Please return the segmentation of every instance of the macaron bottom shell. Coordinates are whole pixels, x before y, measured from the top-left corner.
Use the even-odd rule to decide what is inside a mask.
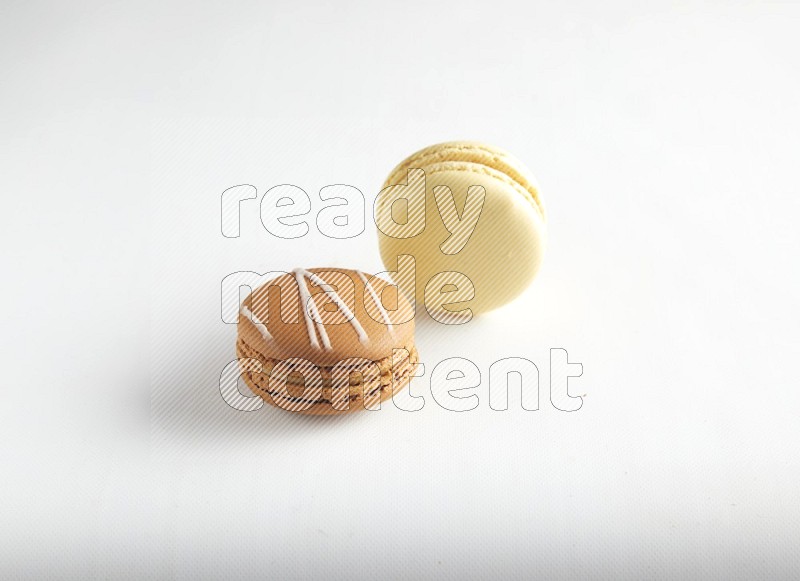
[[[299,384],[291,375],[285,384],[276,389],[271,384],[271,371],[278,362],[266,359],[244,343],[238,342],[237,347],[237,355],[240,361],[242,379],[254,394],[260,396],[266,403],[287,411],[309,415],[342,415],[366,409],[373,409],[380,403],[390,398],[407,386],[419,360],[418,352],[414,346],[407,348],[407,356],[395,360],[391,357],[373,363],[382,370],[381,375],[368,382],[363,374],[350,374],[346,404],[342,400],[335,407],[332,402],[331,373],[329,368],[319,368],[323,378],[323,389],[310,399],[306,395],[303,379]],[[259,361],[261,365],[254,368],[250,362],[254,360]]]

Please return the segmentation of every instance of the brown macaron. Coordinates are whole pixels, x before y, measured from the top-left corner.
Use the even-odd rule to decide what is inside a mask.
[[[419,359],[414,343],[414,309],[397,288],[384,280],[357,270],[333,268],[315,268],[309,270],[299,269],[283,274],[255,289],[242,303],[238,325],[237,354],[245,383],[268,403],[287,410],[310,414],[340,414],[367,408],[372,409],[407,385]]]

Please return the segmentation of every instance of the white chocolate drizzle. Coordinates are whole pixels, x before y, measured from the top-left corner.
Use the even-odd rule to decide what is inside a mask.
[[[298,287],[300,301],[310,345],[316,349],[332,350],[332,347],[318,308],[306,284],[306,278],[321,289],[326,295],[338,308],[354,329],[361,343],[365,345],[369,343],[368,335],[352,311],[331,285],[327,283],[316,274],[301,268],[293,269],[294,277]],[[356,271],[368,291],[372,297],[384,320],[390,333],[394,337],[394,330],[388,313],[383,306],[378,295],[362,271]],[[267,328],[250,309],[243,305],[240,311],[259,331],[265,340],[270,342],[273,338]]]
[[[253,324],[260,332],[263,337],[266,341],[271,341],[272,337],[267,328],[267,326],[262,323],[246,306],[242,306],[241,310],[241,314],[250,320]]]
[[[330,348],[329,340],[324,327],[321,323],[316,323],[317,320],[321,321],[315,302],[313,301],[305,283],[302,269],[295,269],[293,272],[297,281],[301,305],[300,307],[303,313],[310,343],[316,349],[320,348],[314,327],[315,327],[315,322],[326,349]],[[311,309],[315,318],[310,317],[308,310]]]
[[[370,342],[367,334],[360,323],[347,305],[333,288],[316,274],[304,269],[298,268],[293,271],[298,284],[309,340],[312,346],[319,349],[319,345],[314,332],[314,326],[318,331],[325,350],[331,350],[331,345],[323,323],[315,302],[309,293],[304,279],[307,278],[324,292],[345,316],[357,334],[360,342],[365,345]]]
[[[363,282],[366,288],[373,299],[377,308],[380,312],[390,334],[394,337],[394,331],[392,323],[388,313],[384,307],[380,298],[375,290],[371,285],[363,272],[359,270],[356,270],[357,274]]]

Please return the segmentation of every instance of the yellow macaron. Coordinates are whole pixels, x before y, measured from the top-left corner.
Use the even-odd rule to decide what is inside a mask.
[[[433,145],[412,154],[391,171],[376,202],[375,209],[381,257],[388,270],[394,272],[399,286],[419,303],[424,303],[430,314],[442,322],[464,322],[474,314],[490,311],[511,301],[528,287],[541,266],[546,240],[545,212],[540,192],[534,177],[520,161],[503,149],[477,142],[459,141]]]

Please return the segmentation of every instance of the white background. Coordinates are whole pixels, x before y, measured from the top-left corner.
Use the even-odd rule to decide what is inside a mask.
[[[145,578],[532,578],[787,578],[800,575],[800,463],[797,450],[800,401],[793,365],[799,354],[797,168],[800,90],[797,4],[741,2],[457,2],[381,5],[374,3],[67,3],[5,2],[0,10],[0,144],[3,263],[2,355],[5,369],[0,416],[0,571],[4,577]],[[219,373],[234,352],[235,328],[220,321],[220,280],[231,271],[326,266],[381,270],[373,227],[355,240],[331,241],[314,232],[295,242],[273,238],[260,225],[257,200],[244,203],[240,239],[220,235],[219,195],[232,185],[294,183],[312,195],[333,182],[355,185],[371,202],[393,164],[422,146],[451,139],[479,139],[515,152],[538,176],[549,213],[550,241],[543,269],[530,290],[514,303],[460,328],[419,321],[417,339],[427,373],[411,387],[427,401],[421,413],[405,413],[391,407],[334,421],[299,418],[270,408],[247,414],[229,409],[218,393]],[[510,355],[530,358],[541,369],[541,410],[524,412],[516,395],[505,413],[488,406],[488,365]],[[479,408],[459,415],[433,403],[428,380],[433,364],[453,356],[471,358],[482,372]],[[549,352],[563,347],[585,370],[569,387],[584,398],[582,410],[569,414],[554,409],[548,398]]]

